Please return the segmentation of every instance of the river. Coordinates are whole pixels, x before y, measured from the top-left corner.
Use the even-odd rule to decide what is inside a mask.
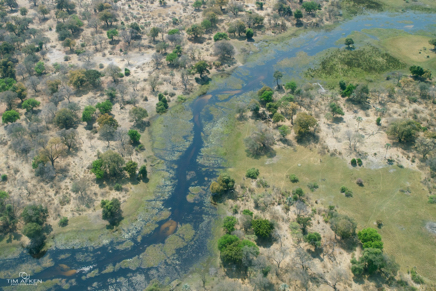
[[[175,160],[167,159],[163,153],[157,154],[173,171],[174,190],[168,199],[164,200],[164,207],[172,212],[170,218],[159,223],[159,227],[150,235],[143,237],[140,242],[134,241],[133,246],[125,250],[115,248],[112,244],[96,248],[82,248],[71,250],[52,249],[47,251],[45,257],[49,256],[55,264],[32,274],[32,279],[48,280],[63,279],[70,283],[69,290],[142,290],[152,278],[170,281],[182,277],[201,258],[208,254],[207,242],[211,235],[211,226],[216,213],[213,206],[209,204],[208,194],[203,195],[200,203],[189,203],[186,198],[192,186],[198,186],[207,189],[211,179],[215,178],[224,161],[212,155],[204,149],[218,146],[225,138],[224,132],[214,146],[209,138],[226,120],[226,115],[235,113],[228,104],[250,101],[248,92],[260,89],[263,84],[274,86],[273,73],[277,64],[282,60],[296,56],[298,52],[304,52],[312,56],[326,49],[343,46],[336,44],[337,40],[346,36],[355,31],[374,28],[401,29],[411,33],[420,30],[435,30],[436,17],[430,14],[408,12],[400,14],[383,13],[359,16],[341,24],[329,31],[322,30],[308,31],[295,38],[276,44],[261,42],[255,45],[261,50],[256,61],[251,61],[238,68],[224,81],[216,82],[212,81],[213,90],[186,105],[186,110],[191,110],[193,118],[189,121],[193,126],[190,135],[191,144]],[[180,225],[190,223],[195,231],[195,238],[182,248],[178,249],[174,258],[151,268],[134,267],[130,268],[119,268],[103,274],[108,265],[135,258],[146,250],[148,246],[161,243]],[[31,260],[37,260],[24,253],[18,259],[2,260],[0,269],[4,270],[12,267],[24,270]],[[284,75],[301,79],[302,67],[280,68]],[[225,99],[218,97],[236,89],[228,84],[239,84],[238,93]],[[5,279],[1,279],[0,286],[6,287],[11,284]],[[88,261],[78,260],[79,254],[93,259]],[[86,276],[96,269],[100,272],[92,276]],[[58,284],[54,289],[62,289]],[[319,80],[312,80],[314,84]]]

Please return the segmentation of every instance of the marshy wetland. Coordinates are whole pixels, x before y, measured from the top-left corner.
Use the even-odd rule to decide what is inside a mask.
[[[211,202],[209,185],[222,172],[230,174],[239,186],[251,187],[250,181],[244,177],[248,168],[258,168],[261,177],[276,188],[289,189],[300,187],[310,194],[311,200],[325,206],[334,205],[339,213],[352,217],[357,222],[357,228],[376,227],[376,221],[383,220],[383,227],[378,230],[383,239],[385,252],[395,257],[404,273],[416,266],[420,275],[430,281],[436,281],[434,243],[436,234],[429,232],[428,222],[436,222],[435,205],[427,203],[428,190],[420,181],[424,178],[416,166],[405,167],[398,163],[390,164],[375,159],[372,168],[364,162],[364,167],[351,167],[344,156],[327,154],[307,144],[283,143],[265,156],[253,158],[246,153],[243,140],[250,135],[256,124],[248,118],[238,118],[235,109],[248,103],[263,85],[274,87],[273,72],[279,69],[283,74],[282,84],[294,80],[300,83],[320,83],[330,93],[339,81],[356,82],[363,79],[372,84],[383,83],[387,72],[406,70],[412,65],[418,64],[436,74],[436,54],[427,43],[434,35],[436,24],[434,14],[407,12],[401,14],[379,13],[358,16],[329,30],[310,30],[298,36],[279,43],[263,41],[254,44],[258,51],[248,56],[244,65],[234,69],[230,75],[216,76],[204,88],[201,96],[193,95],[184,102],[171,107],[165,115],[155,116],[143,137],[148,150],[143,156],[152,166],[152,174],[146,188],[143,183],[133,186],[124,208],[125,217],[116,233],[106,229],[101,219],[89,226],[92,217],[76,217],[66,229],[48,242],[48,247],[42,258],[33,258],[24,251],[9,250],[5,243],[0,268],[0,278],[13,278],[16,273],[24,270],[34,278],[42,279],[44,283],[38,285],[38,290],[51,289],[86,290],[144,290],[154,278],[167,285],[176,280],[189,284],[194,291],[199,272],[192,271],[192,267],[210,257],[210,267],[219,268],[217,246],[207,242],[217,240],[221,215],[233,201],[218,206]],[[355,50],[344,50],[343,42],[345,37],[352,37],[355,42]],[[348,183],[354,194],[352,198],[345,197],[338,189]],[[366,155],[384,155],[384,147],[380,149],[365,149]],[[315,181],[320,186],[312,193],[305,185]],[[4,290],[19,290],[2,280],[1,285]],[[291,183],[287,177],[296,173],[300,179],[298,183]],[[251,195],[263,195],[267,188],[259,187]],[[365,183],[364,187],[357,186],[354,181],[360,177]],[[209,273],[206,280],[212,285],[214,274]],[[352,289],[360,284],[353,283]],[[144,139],[147,133],[149,141]]]

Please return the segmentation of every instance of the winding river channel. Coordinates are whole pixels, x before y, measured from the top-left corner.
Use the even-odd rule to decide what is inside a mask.
[[[45,282],[58,279],[68,283],[69,290],[143,290],[153,278],[168,282],[180,278],[196,263],[209,252],[207,245],[214,220],[217,216],[215,208],[210,203],[209,194],[207,190],[211,180],[216,177],[219,170],[225,166],[225,161],[216,154],[226,137],[225,127],[230,115],[234,113],[234,108],[237,103],[248,103],[251,91],[260,89],[264,84],[274,86],[274,81],[272,76],[275,69],[280,69],[284,75],[300,79],[304,68],[298,65],[288,67],[278,64],[283,60],[295,57],[299,51],[311,56],[330,48],[341,47],[337,41],[355,31],[377,28],[404,30],[411,33],[421,30],[436,31],[436,18],[430,14],[408,12],[400,14],[392,14],[384,13],[359,16],[341,24],[330,30],[309,30],[299,36],[280,43],[259,42],[256,45],[260,52],[248,58],[247,63],[233,71],[231,75],[211,82],[211,90],[205,95],[185,104],[183,110],[193,118],[186,121],[188,125],[187,135],[183,137],[187,144],[182,150],[178,144],[171,145],[171,139],[167,139],[163,147],[154,149],[157,157],[163,161],[170,174],[166,179],[171,180],[170,186],[171,192],[163,201],[163,207],[171,212],[170,218],[161,221],[155,231],[139,240],[132,240],[128,248],[117,248],[111,243],[98,247],[84,247],[72,249],[49,249],[43,258],[36,259],[22,253],[19,258],[0,261],[0,270],[19,269],[26,272],[26,266],[33,260],[43,260],[48,257],[53,261],[46,268],[43,263],[32,275],[32,279],[39,279]],[[162,244],[181,225],[190,224],[195,232],[192,238],[174,253],[170,258],[150,267],[142,262],[135,263],[148,247],[155,244]],[[193,203],[185,199],[194,186],[202,190],[198,200]],[[172,108],[163,118],[168,125],[178,122],[178,114],[171,115]],[[11,286],[5,278],[0,280],[0,286],[4,287]],[[46,288],[62,289],[61,284]],[[317,79],[310,82],[317,83]],[[171,153],[173,149],[177,154]]]

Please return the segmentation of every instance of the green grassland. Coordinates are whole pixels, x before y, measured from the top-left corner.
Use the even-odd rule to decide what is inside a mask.
[[[428,12],[436,11],[436,2],[432,0],[342,0],[342,7],[346,9],[347,14],[355,15],[355,14],[363,12],[363,9],[369,10],[380,11],[397,11],[412,10]]]
[[[432,38],[424,33],[421,34],[409,34],[403,30],[391,29],[365,29],[360,32],[355,32],[338,40],[336,44],[340,45],[344,43],[345,38],[352,38],[355,43],[356,49],[352,50],[348,50],[344,48],[338,49],[329,49],[307,58],[306,62],[311,62],[312,66],[304,72],[306,77],[324,81],[328,87],[333,88],[337,87],[338,81],[342,79],[351,82],[360,82],[365,81],[369,83],[373,83],[377,80],[384,80],[383,75],[388,72],[395,71],[401,71],[406,75],[410,74],[409,67],[413,65],[418,65],[430,70],[434,76],[436,73],[436,52],[431,49],[434,47],[427,42]],[[377,39],[370,37],[374,35]]]
[[[429,221],[436,221],[436,206],[427,203],[427,197],[428,193],[421,184],[421,176],[419,172],[394,166],[387,166],[383,168],[374,170],[365,168],[365,159],[362,167],[353,168],[340,158],[328,156],[321,156],[316,152],[300,146],[276,149],[276,154],[273,163],[266,163],[268,158],[264,156],[258,159],[251,158],[246,155],[243,141],[251,132],[253,124],[245,123],[236,128],[227,145],[227,159],[230,163],[228,171],[238,184],[248,183],[243,180],[247,169],[254,167],[260,170],[260,177],[265,178],[268,183],[284,190],[291,190],[297,187],[302,187],[304,191],[314,199],[318,199],[323,206],[335,205],[340,213],[346,214],[358,221],[358,230],[367,227],[375,227],[376,220],[381,219],[384,225],[379,231],[383,238],[386,252],[395,256],[403,271],[416,265],[419,273],[431,280],[436,280],[435,265],[434,241],[435,237],[426,231],[425,224]],[[339,190],[343,185],[353,190],[354,196],[348,199]],[[308,182],[318,182],[319,188],[312,194],[307,186]],[[294,184],[286,177],[291,174],[297,175],[300,181]],[[364,187],[359,187],[355,182],[358,177],[364,181]]]

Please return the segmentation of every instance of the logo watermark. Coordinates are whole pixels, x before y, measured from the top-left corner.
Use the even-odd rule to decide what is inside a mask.
[[[20,272],[19,275],[20,278],[16,279],[7,279],[9,285],[10,284],[12,286],[24,285],[35,286],[40,283],[43,283],[43,281],[39,279],[32,279],[31,280],[30,275],[25,272]]]

